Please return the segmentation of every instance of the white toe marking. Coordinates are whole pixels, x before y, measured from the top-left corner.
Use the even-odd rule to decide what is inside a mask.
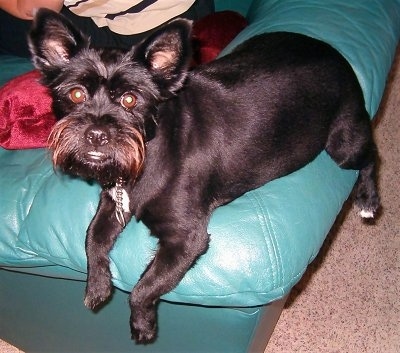
[[[362,218],[374,218],[374,215],[373,211],[367,210],[362,209],[359,213]]]

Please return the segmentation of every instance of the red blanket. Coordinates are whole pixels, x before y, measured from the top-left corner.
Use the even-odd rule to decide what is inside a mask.
[[[22,75],[10,81],[0,89],[0,145],[5,148],[10,149],[21,149],[45,147],[50,132],[55,121],[51,108],[51,98],[46,88],[39,83],[40,73],[35,70]]]

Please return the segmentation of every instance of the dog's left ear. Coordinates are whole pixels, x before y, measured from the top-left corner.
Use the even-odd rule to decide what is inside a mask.
[[[165,90],[169,92],[174,92],[181,88],[186,77],[191,60],[191,34],[192,22],[184,19],[177,19],[172,21],[152,34],[134,49],[134,60],[140,62],[149,70],[162,92],[166,93]]]

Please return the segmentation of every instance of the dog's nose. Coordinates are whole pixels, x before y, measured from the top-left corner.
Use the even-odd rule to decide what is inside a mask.
[[[103,127],[94,126],[90,126],[92,127],[87,128],[84,134],[86,141],[90,144],[94,146],[102,146],[108,144],[110,137],[110,135],[109,130]]]

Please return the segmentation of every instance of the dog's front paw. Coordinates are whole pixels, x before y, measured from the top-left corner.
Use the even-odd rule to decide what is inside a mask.
[[[93,310],[100,305],[106,301],[110,296],[112,291],[112,287],[111,282],[107,279],[108,280],[103,279],[102,281],[96,280],[97,281],[88,280],[86,288],[84,303],[87,308]]]
[[[146,320],[140,320],[134,319],[136,320],[131,320],[131,327],[132,339],[136,341],[137,343],[142,344],[146,344],[152,342],[156,337],[156,325],[154,322],[150,322]]]
[[[156,337],[157,328],[156,321],[156,309],[154,303],[149,306],[141,306],[131,305],[131,315],[130,322],[132,338],[138,343],[143,344],[149,343],[153,341]]]

